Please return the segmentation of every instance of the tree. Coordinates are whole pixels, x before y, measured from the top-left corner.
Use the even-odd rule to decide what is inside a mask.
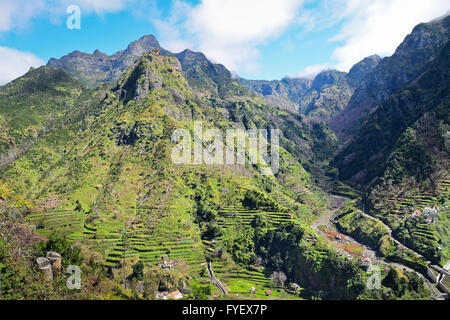
[[[133,267],[133,276],[137,278],[137,280],[143,280],[144,274],[144,267],[145,267],[143,262],[142,261],[138,261]]]
[[[287,278],[286,274],[282,271],[276,272],[278,271],[274,271],[271,276],[272,281],[274,286],[279,287],[284,287],[285,281],[286,283]]]
[[[208,295],[211,295],[211,286],[209,285],[201,286],[203,285],[193,285],[192,288],[192,294],[195,300],[206,300]]]

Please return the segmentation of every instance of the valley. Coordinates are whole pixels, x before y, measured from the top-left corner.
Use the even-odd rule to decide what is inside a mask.
[[[167,52],[151,34],[129,44],[127,48],[110,56],[98,50],[92,54],[76,51],[31,71],[0,88],[0,247],[1,299],[32,299],[145,300],[150,299],[229,300],[441,300],[448,299],[450,248],[450,181],[449,170],[450,16],[417,26],[391,57],[368,56],[346,72],[330,70],[319,73],[314,79],[248,80],[236,77],[222,65],[211,62],[204,54],[187,50],[177,53]],[[64,271],[74,265],[81,269],[82,288],[69,290]],[[232,152],[232,162],[206,163],[203,159]],[[253,145],[248,134],[260,129],[269,132]],[[186,163],[172,160],[184,145],[188,151]],[[231,145],[216,144],[230,132],[237,133]],[[37,264],[48,256],[59,261],[57,267]],[[174,139],[174,132],[185,132],[189,141]],[[280,157],[275,171],[268,158]],[[279,141],[271,129],[280,131]],[[202,161],[195,161],[199,148]],[[208,130],[217,134],[208,140]],[[203,124],[199,132],[195,122]]]

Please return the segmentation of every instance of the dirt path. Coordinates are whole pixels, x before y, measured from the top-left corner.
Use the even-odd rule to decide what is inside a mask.
[[[332,225],[332,221],[337,213],[341,210],[345,203],[348,199],[344,197],[332,195],[331,203],[330,208],[330,212],[326,214],[319,217],[311,226],[311,228],[318,232],[322,232],[318,229],[319,226],[324,225],[331,227]]]

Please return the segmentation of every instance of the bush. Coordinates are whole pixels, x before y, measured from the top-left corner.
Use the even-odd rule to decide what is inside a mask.
[[[145,267],[143,262],[141,261],[140,261],[134,265],[133,268],[133,277],[136,277],[138,281],[139,280],[143,280],[144,276],[144,267]]]
[[[206,300],[208,299],[208,295],[211,295],[211,286],[209,285],[203,285],[205,286],[199,285],[193,285],[192,288],[192,294],[195,300]]]
[[[73,245],[68,239],[61,234],[55,232],[50,235],[48,242],[41,242],[36,244],[35,247],[38,255],[46,257],[47,252],[52,251],[59,253],[62,257],[62,263],[64,267],[71,265],[76,265],[81,266],[82,261],[81,250],[78,246]]]
[[[256,209],[265,210],[276,211],[280,209],[278,204],[276,203],[271,199],[260,192],[255,190],[248,190],[245,194],[242,204],[249,209]]]

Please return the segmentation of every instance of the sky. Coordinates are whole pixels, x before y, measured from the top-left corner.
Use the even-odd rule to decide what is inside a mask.
[[[248,79],[280,79],[284,77],[313,77],[322,70],[333,69],[348,71],[353,65],[369,55],[389,56],[417,24],[431,20],[449,13],[450,1],[446,0],[128,0],[0,0],[0,84],[4,84],[26,73],[31,66],[36,67],[45,64],[51,58],[58,58],[75,50],[91,53],[97,49],[109,55],[126,48],[129,43],[147,34],[154,34],[164,48],[177,53],[185,49],[203,52],[211,61],[223,64],[235,74]],[[69,28],[68,23],[75,22],[71,5],[80,8],[80,28]]]

